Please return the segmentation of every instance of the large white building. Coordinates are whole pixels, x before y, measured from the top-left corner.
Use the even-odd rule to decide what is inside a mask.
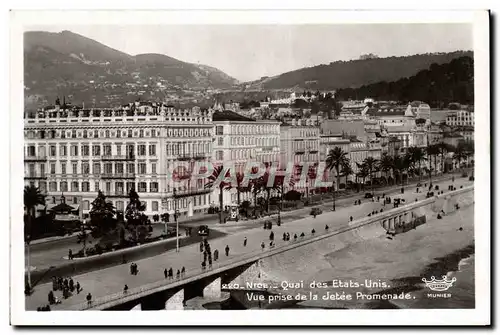
[[[91,203],[96,197],[98,190],[102,191],[119,211],[125,210],[128,202],[127,194],[130,189],[135,189],[146,206],[146,214],[150,216],[167,212],[173,215],[174,207],[173,195],[174,185],[168,171],[176,161],[211,160],[213,131],[212,112],[195,108],[191,110],[176,110],[171,106],[153,103],[137,102],[114,109],[84,109],[76,107],[60,106],[58,100],[55,106],[51,106],[25,117],[25,183],[39,187],[48,197],[49,202],[54,202],[64,193],[68,204],[80,205],[84,217],[88,215]],[[206,211],[210,203],[210,190],[204,189],[204,184],[201,179],[196,185],[185,184],[177,189],[179,213],[189,216]]]
[[[474,114],[475,113],[464,110],[460,110],[456,111],[452,111],[447,115],[446,120],[446,125],[451,126],[470,126],[474,127]]]
[[[245,117],[229,110],[213,113],[213,122],[215,130],[212,161],[215,166],[234,166],[237,172],[243,173],[247,162],[259,162],[266,165],[275,166],[278,164],[280,156],[280,123],[275,120],[256,120]],[[225,190],[223,200],[225,205],[235,204],[237,201],[237,193],[234,188],[230,190]],[[212,205],[218,206],[219,189],[214,189]],[[250,194],[242,194],[239,201],[251,200]]]
[[[298,166],[308,163],[310,167],[319,163],[320,137],[320,130],[313,120],[308,119],[304,120],[296,120],[294,119],[289,123],[282,124],[280,128],[280,142],[282,166],[286,168],[290,162]],[[314,180],[304,180],[299,181],[295,186],[294,184],[295,189],[305,190],[306,186],[310,189],[314,184]]]

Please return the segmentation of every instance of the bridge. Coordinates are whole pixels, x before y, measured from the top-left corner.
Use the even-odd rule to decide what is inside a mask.
[[[447,215],[457,210],[456,206],[465,207],[473,203],[473,186],[466,187],[431,198],[409,203],[400,207],[386,210],[373,216],[361,218],[338,228],[334,228],[332,220],[327,213],[315,219],[309,218],[301,221],[302,229],[308,233],[304,238],[299,237],[296,241],[280,241],[279,232],[292,228],[288,226],[275,228],[276,246],[272,247],[266,246],[263,251],[260,247],[260,243],[256,244],[249,231],[247,234],[253,242],[253,248],[248,247],[244,252],[213,263],[213,268],[206,270],[188,268],[185,277],[173,280],[164,279],[151,282],[146,285],[140,285],[126,292],[119,292],[114,294],[100,296],[93,300],[91,304],[84,302],[71,305],[65,305],[63,309],[74,310],[124,310],[139,309],[143,310],[180,309],[189,309],[189,303],[197,299],[205,302],[226,300],[228,295],[224,288],[256,289],[247,287],[247,283],[261,283],[264,276],[268,275],[264,270],[266,263],[272,263],[273,258],[299,248],[306,248],[318,243],[338,243],[338,238],[345,239],[352,235],[358,238],[372,238],[390,233],[395,234],[403,233],[425,223],[425,221],[435,217],[442,209]],[[113,278],[100,278],[98,274],[96,280],[113,280]],[[331,227],[327,232],[324,227],[326,223]],[[309,229],[316,229],[313,235]],[[123,270],[127,271],[129,267],[123,266]],[[131,275],[122,272],[120,276]],[[147,272],[156,270],[147,268]],[[264,232],[259,229],[260,236]],[[222,244],[219,250],[223,250]]]

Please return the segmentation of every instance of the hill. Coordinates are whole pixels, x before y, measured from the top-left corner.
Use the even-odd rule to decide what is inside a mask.
[[[462,104],[474,104],[474,63],[473,58],[466,56],[451,60],[449,63],[441,64],[431,64],[428,69],[420,71],[415,75],[408,78],[404,78],[391,82],[381,82],[369,85],[365,85],[355,89],[349,88],[337,90],[336,95],[337,99],[343,100],[354,99],[362,99],[368,97],[386,101],[425,101],[432,107],[440,107],[445,106],[452,102],[458,102]]]
[[[232,87],[237,81],[218,69],[205,65],[187,63],[165,55],[157,54],[143,54],[132,56],[109,47],[86,37],[67,31],[56,33],[37,31],[24,33],[25,102],[28,108],[42,105],[53,101],[56,96],[66,96],[74,103],[91,103],[98,105],[121,104],[137,97],[161,99],[169,95],[177,96],[183,92],[191,90],[222,89]]]
[[[472,51],[458,51],[449,53],[442,53],[422,54],[409,56],[381,58],[366,57],[358,60],[333,62],[327,65],[324,64],[312,67],[304,68],[285,73],[274,77],[267,77],[246,84],[246,89],[284,89],[288,88],[314,90],[333,90],[341,88],[357,87],[373,83],[384,81],[395,81],[401,78],[408,77],[416,74],[418,71],[426,69],[433,63],[440,64],[447,63],[456,58],[464,56],[473,57]]]

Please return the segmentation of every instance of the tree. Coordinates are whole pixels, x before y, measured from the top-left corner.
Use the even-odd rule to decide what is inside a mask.
[[[205,188],[212,188],[217,187],[219,190],[219,208],[220,206],[219,215],[219,223],[223,224],[223,208],[224,204],[223,199],[223,194],[224,190],[230,188],[232,184],[222,181],[218,182],[219,178],[222,179],[221,174],[225,171],[223,165],[219,166],[216,166],[213,171],[211,175],[207,178],[208,182],[205,184]],[[230,171],[227,171],[225,177],[228,177]]]
[[[425,153],[425,152],[422,148],[416,147],[412,147],[408,148],[408,152],[412,163],[416,163],[418,166],[418,170],[419,180],[421,180],[421,164],[423,160],[426,160]]]
[[[349,161],[347,160],[342,164],[341,173],[345,178],[345,183],[347,186],[347,181],[349,176],[353,174],[354,172],[351,165]]]
[[[370,178],[371,190],[373,194],[373,172],[376,172],[378,169],[379,160],[370,156],[366,158],[365,159],[362,164],[363,165],[365,166],[367,171]]]
[[[403,159],[405,158],[399,155],[395,155],[393,158],[393,169],[397,174],[397,175],[400,179],[402,185],[404,185],[403,180],[403,174],[405,170],[406,168],[407,170],[407,160]]]
[[[438,145],[434,144],[430,145],[426,148],[426,153],[429,158],[429,166],[432,162],[432,157],[434,157],[434,173],[436,176],[437,170],[437,157],[440,153],[440,150]],[[431,173],[430,176],[432,175]]]
[[[127,222],[127,227],[132,236],[133,241],[136,242],[143,243],[150,234],[146,226],[147,220],[147,216],[143,213],[146,208],[145,204],[142,204],[137,193],[134,189],[131,189],[129,193],[129,202],[126,208],[125,215]]]
[[[37,187],[28,185],[30,186],[25,186],[24,191],[24,206],[26,207],[27,221],[24,232],[25,236],[25,241],[29,243],[31,239],[32,231],[32,223],[36,216],[35,211],[37,205],[45,205],[45,200],[44,196]]]
[[[388,176],[389,172],[393,171],[393,157],[392,157],[386,153],[384,153],[381,158],[379,164],[380,169],[385,173],[386,183],[388,180]]]
[[[111,202],[107,202],[104,194],[99,190],[96,199],[91,203],[90,217],[91,221],[90,225],[92,229],[92,233],[93,237],[97,237],[102,236],[110,231],[116,227],[116,221],[114,220],[115,210],[114,206]]]
[[[456,150],[453,155],[453,159],[458,162],[458,166],[460,167],[463,159],[467,160],[467,157],[464,146],[459,144],[456,149]]]
[[[330,151],[326,159],[326,167],[330,170],[335,169],[336,173],[336,178],[337,190],[339,189],[340,181],[340,168],[346,165],[350,165],[349,158],[347,157],[347,153],[343,151],[340,147],[336,147]],[[332,186],[335,193],[335,188],[333,184]]]

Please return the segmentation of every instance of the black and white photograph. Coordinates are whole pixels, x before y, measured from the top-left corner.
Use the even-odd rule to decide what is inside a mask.
[[[11,180],[11,320],[12,324],[211,325],[399,324],[484,325],[490,324],[490,232],[489,15],[487,11],[425,12],[297,12],[202,12],[78,11],[12,11],[11,16]],[[411,310],[403,316],[397,310]]]

